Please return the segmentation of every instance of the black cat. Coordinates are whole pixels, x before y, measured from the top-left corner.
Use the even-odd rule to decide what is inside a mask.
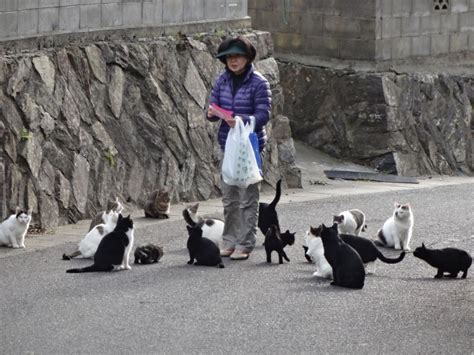
[[[164,253],[162,247],[151,244],[145,244],[147,245],[136,247],[134,254],[135,259],[134,264],[146,264],[157,263],[162,257]]]
[[[283,249],[287,245],[293,245],[295,241],[295,233],[290,233],[288,230],[284,233],[280,233],[278,226],[272,224],[268,229],[265,238],[265,249],[267,257],[267,263],[271,263],[271,255],[272,251],[276,251],[279,256],[279,264],[283,264],[283,258],[289,262],[290,260]]]
[[[445,272],[447,272],[451,278],[456,278],[459,272],[463,272],[462,278],[467,278],[467,272],[472,263],[472,257],[466,251],[456,248],[430,249],[425,247],[423,242],[422,246],[416,248],[413,254],[416,257],[425,261],[430,265],[438,269],[438,271],[434,278],[442,278]]]
[[[130,253],[133,246],[134,236],[133,222],[130,216],[124,217],[120,214],[118,218],[116,227],[113,231],[104,236],[100,243],[94,256],[94,264],[84,268],[74,269],[70,269],[65,272],[69,273],[79,273],[101,271],[109,271],[116,270],[131,269],[129,262]]]
[[[333,270],[333,281],[331,285],[357,289],[363,289],[365,278],[365,271],[362,260],[358,253],[349,245],[344,242],[338,235],[338,226],[335,222],[332,227],[328,228],[323,224],[321,227],[321,237],[324,249],[324,255]]]
[[[188,231],[189,237],[187,243],[187,247],[189,252],[190,258],[187,264],[192,265],[194,262],[194,265],[217,266],[220,268],[225,268],[220,255],[220,251],[216,244],[210,240],[202,237],[202,228],[203,222],[201,222],[192,227],[188,225],[186,226]],[[196,259],[196,262],[193,261]]]
[[[276,225],[280,230],[280,223],[279,225],[278,215],[276,211],[276,206],[279,201],[281,194],[281,184],[282,180],[280,178],[276,185],[276,191],[275,196],[271,203],[266,203],[260,202],[259,205],[258,226],[263,235],[266,235],[268,230],[271,225]]]
[[[373,241],[362,237],[348,234],[339,234],[342,240],[356,250],[361,258],[363,263],[366,264],[370,262],[374,262],[377,258],[378,259],[385,263],[392,264],[401,262],[404,258],[406,253],[402,251],[398,257],[393,259],[385,257],[376,246]]]

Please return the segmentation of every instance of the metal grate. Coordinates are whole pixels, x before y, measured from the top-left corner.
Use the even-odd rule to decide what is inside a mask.
[[[450,8],[450,1],[448,0],[433,0],[433,10],[437,12],[439,12],[448,11]]]

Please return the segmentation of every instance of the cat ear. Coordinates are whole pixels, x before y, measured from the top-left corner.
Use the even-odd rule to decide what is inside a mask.
[[[20,210],[20,208],[18,205],[15,210],[15,214],[18,214]]]
[[[426,245],[425,247],[424,243],[422,243],[422,248],[425,249],[426,249]]]
[[[27,212],[28,215],[31,215],[32,213],[32,208],[29,208]]]
[[[338,229],[338,224],[336,223],[334,223],[331,228],[337,231]]]
[[[398,207],[402,206],[397,202],[394,202],[394,207],[398,208]]]

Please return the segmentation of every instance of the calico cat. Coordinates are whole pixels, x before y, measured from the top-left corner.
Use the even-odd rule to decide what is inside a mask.
[[[161,188],[161,189],[153,191],[148,197],[145,203],[144,208],[145,217],[150,218],[165,219],[169,218],[170,209],[171,203],[171,191],[166,188]]]
[[[134,264],[146,264],[157,263],[161,259],[164,254],[162,247],[151,244],[145,244],[147,245],[136,247],[134,254],[135,259]]]
[[[326,227],[323,223],[321,226],[321,233],[320,233],[324,249],[324,255],[333,270],[333,281],[331,285],[357,289],[363,289],[365,278],[365,270],[360,256],[352,247],[347,244],[339,237],[337,224],[335,222],[332,227]]]
[[[187,241],[187,248],[189,252],[190,260],[186,263],[190,265],[217,266],[220,268],[224,268],[220,254],[219,248],[211,240],[202,237],[203,232],[202,227],[202,222],[192,227],[188,225],[186,225],[189,237]]]
[[[276,225],[279,231],[280,226],[277,213],[275,208],[280,199],[281,193],[281,184],[282,180],[280,178],[276,185],[276,191],[275,196],[271,203],[266,203],[260,202],[259,205],[258,226],[263,235],[266,235],[268,230],[271,225]]]
[[[7,246],[13,248],[25,248],[25,237],[27,233],[32,217],[32,210],[30,209],[27,211],[21,209],[17,207],[14,214],[11,215],[5,220],[0,224],[0,245]]]
[[[463,273],[461,277],[463,279],[467,277],[467,272],[472,263],[472,257],[466,251],[455,248],[433,249],[427,248],[422,242],[422,246],[416,248],[413,255],[425,261],[430,265],[438,269],[437,273],[433,278],[442,278],[445,272],[448,273],[450,278],[456,278],[459,272],[462,271]]]
[[[224,227],[224,223],[222,220],[214,218],[204,218],[198,214],[199,202],[197,204],[187,207],[182,212],[184,219],[189,226],[193,227],[197,224],[201,223],[202,225],[203,237],[208,239],[214,242],[220,250],[223,242],[223,238],[222,238]]]
[[[119,214],[116,227],[113,231],[104,236],[100,243],[94,256],[94,261],[93,265],[84,268],[76,269],[70,269],[65,272],[70,273],[78,273],[102,271],[123,270],[130,270],[131,268],[129,263],[130,253],[133,247],[134,239],[134,234],[133,221],[130,216],[124,217],[120,214]]]
[[[277,225],[271,225],[268,229],[265,238],[265,248],[267,260],[267,263],[271,263],[271,255],[272,251],[277,251],[279,258],[279,264],[283,264],[283,258],[289,262],[290,260],[284,251],[284,247],[288,245],[293,245],[295,241],[295,233],[290,233],[289,230],[281,234]]]
[[[402,205],[398,203],[395,203],[395,209],[392,216],[386,220],[381,229],[379,229],[377,235],[380,240],[376,242],[376,244],[397,249],[402,249],[406,251],[410,251],[409,244],[413,233],[414,217],[409,203]]]
[[[89,228],[89,232],[90,231],[97,225],[102,224],[106,224],[110,212],[113,211],[117,213],[118,214],[122,213],[123,209],[123,206],[119,200],[117,196],[116,199],[107,202],[106,210],[98,213],[91,221]]]
[[[116,226],[119,215],[119,213],[114,211],[115,210],[111,210],[105,214],[104,218],[107,222],[104,224],[100,224],[93,227],[85,236],[80,242],[77,250],[69,254],[64,253],[62,257],[63,260],[70,260],[73,258],[81,256],[83,258],[92,258],[96,252],[99,244],[105,235],[113,231]]]
[[[350,234],[359,236],[361,231],[365,231],[367,227],[365,223],[365,214],[361,210],[357,209],[353,209],[345,211],[333,216],[333,223],[338,223],[338,230],[340,234]]]
[[[331,266],[328,262],[324,255],[324,249],[322,241],[320,237],[321,231],[321,227],[315,228],[314,229],[311,225],[310,228],[305,235],[306,242],[308,246],[307,256],[316,264],[316,270],[313,274],[313,276],[329,279],[333,279],[333,271]]]

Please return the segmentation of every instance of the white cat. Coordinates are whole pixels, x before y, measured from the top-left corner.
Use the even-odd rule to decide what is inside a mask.
[[[4,221],[0,225],[0,245],[7,246],[13,248],[25,248],[25,239],[31,219],[32,210],[30,208],[28,211],[22,210],[17,206],[15,213],[11,215]]]
[[[183,216],[187,224],[191,227],[193,227],[202,222],[202,236],[214,242],[219,249],[221,249],[223,241],[222,237],[224,228],[224,223],[222,220],[214,218],[204,218],[198,214],[199,203],[188,207],[183,210]]]
[[[414,222],[414,217],[409,203],[402,205],[398,203],[395,203],[395,209],[393,215],[385,221],[382,228],[378,230],[377,236],[380,240],[382,245],[387,247],[391,247],[395,249],[402,249],[406,251],[411,251],[409,246],[412,235]]]
[[[316,270],[313,274],[313,276],[329,279],[333,279],[333,271],[331,266],[326,259],[324,255],[324,248],[320,237],[316,237],[317,233],[313,227],[310,227],[310,230],[307,231],[305,235],[305,242],[308,247],[307,255],[311,257],[311,258],[316,265]]]
[[[333,223],[338,223],[338,230],[339,234],[349,234],[359,236],[361,231],[365,231],[367,227],[365,223],[365,214],[358,209],[353,209],[344,211],[337,215],[333,215]]]
[[[63,260],[69,260],[74,257],[91,258],[94,256],[98,246],[100,242],[106,234],[110,233],[116,226],[119,214],[118,212],[112,210],[105,214],[104,218],[107,222],[102,224],[98,224],[90,230],[80,242],[78,245],[78,250],[70,254],[63,254]]]
[[[110,211],[114,211],[118,213],[122,213],[124,207],[123,206],[119,200],[117,196],[114,200],[108,201],[107,204],[106,210],[98,213],[91,221],[89,228],[89,231],[97,225],[100,224],[106,224],[107,222],[107,218]]]

